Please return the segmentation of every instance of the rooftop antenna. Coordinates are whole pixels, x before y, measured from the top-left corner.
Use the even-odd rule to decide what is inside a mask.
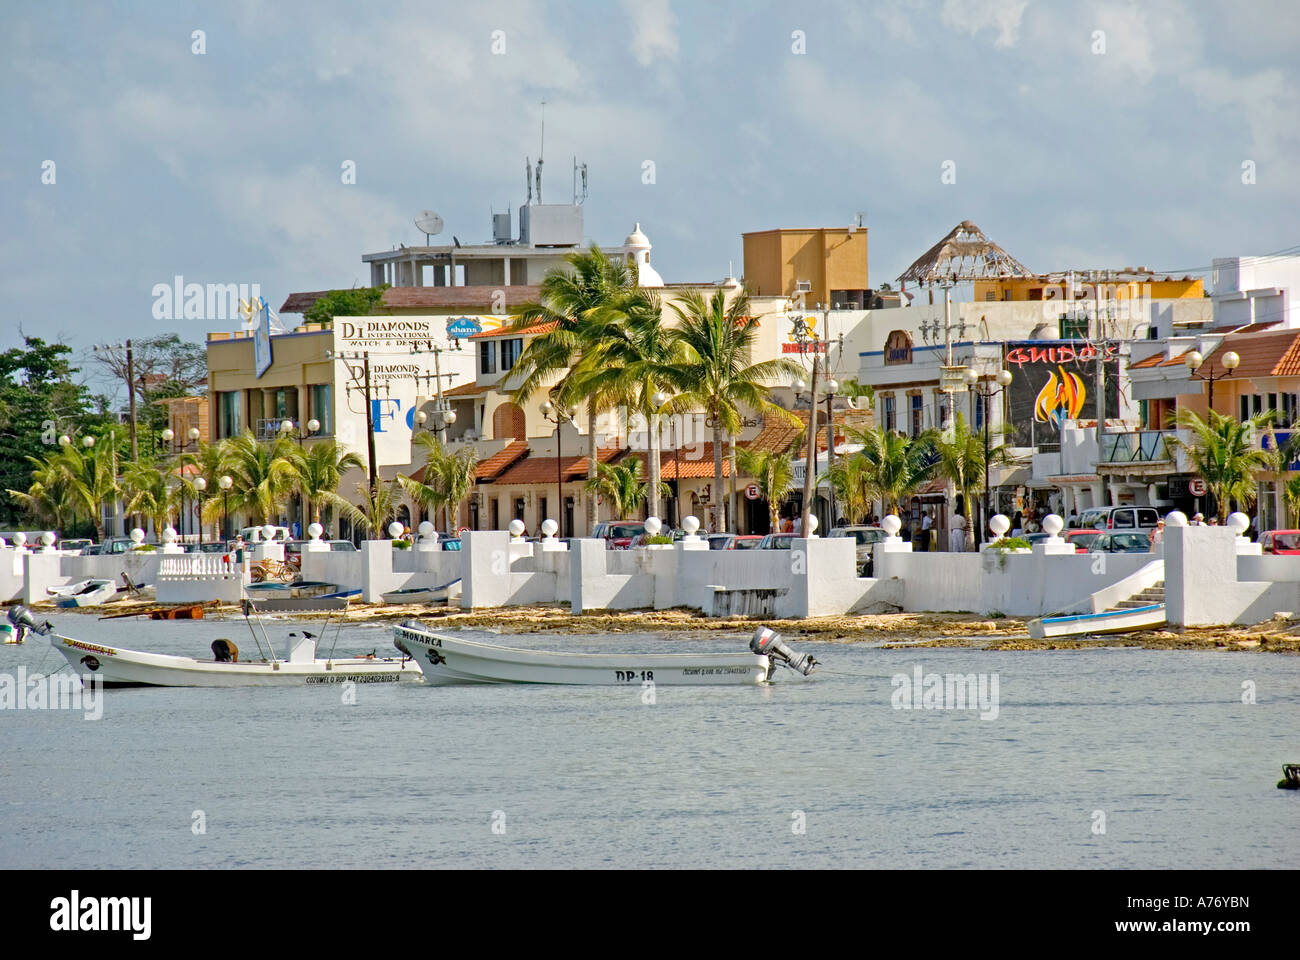
[[[542,175],[544,148],[545,116],[544,118],[546,101],[542,99],[541,104],[542,115],[541,118],[541,141],[539,149],[539,158],[537,163],[535,176],[536,180],[536,186],[537,202],[540,206],[542,202]]]
[[[526,157],[526,170],[527,204],[531,205],[533,196],[533,188],[532,184],[533,178],[533,173],[531,159]]]

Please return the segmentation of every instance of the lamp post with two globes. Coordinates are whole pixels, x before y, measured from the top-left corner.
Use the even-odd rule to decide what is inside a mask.
[[[982,378],[974,368],[968,368],[964,375],[969,390],[982,400],[983,425],[984,429],[984,488],[983,507],[980,529],[980,540],[984,538],[984,531],[990,515],[990,402],[993,397],[1005,392],[1013,380],[1012,372],[1002,368],[994,377]],[[995,389],[993,385],[995,381],[998,385]]]
[[[1205,359],[1200,352],[1193,350],[1185,356],[1185,363],[1189,372],[1190,379],[1205,381],[1208,385],[1207,409],[1213,412],[1214,386],[1215,381],[1229,378],[1240,363],[1240,356],[1234,351],[1228,351],[1221,356],[1219,363],[1223,371],[1217,373],[1213,367],[1204,373],[1199,372],[1203,365]]]
[[[566,409],[547,400],[540,405],[539,409],[544,418],[548,421],[556,424],[557,482],[557,509],[559,526],[559,534],[562,538],[566,536],[564,521],[565,515],[563,496],[563,482],[561,446],[561,428],[564,423],[573,421],[575,411],[571,409]]]

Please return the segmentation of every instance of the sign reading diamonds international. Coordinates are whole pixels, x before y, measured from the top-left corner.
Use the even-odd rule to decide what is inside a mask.
[[[1062,421],[1073,419],[1096,419],[1096,403],[1094,396],[1098,363],[1105,363],[1105,414],[1107,418],[1117,418],[1119,411],[1118,380],[1118,345],[1108,342],[1101,350],[1086,341],[1016,341],[1007,344],[1004,365],[1014,375],[1008,390],[1009,443],[1015,446],[1027,446],[1059,440]]]
[[[425,347],[435,343],[445,346],[449,337],[465,336],[451,331],[452,323],[477,324],[479,329],[497,329],[510,318],[493,316],[461,317],[449,322],[447,318],[438,316],[412,317],[377,316],[371,317],[335,318],[336,341],[346,350],[366,350]]]

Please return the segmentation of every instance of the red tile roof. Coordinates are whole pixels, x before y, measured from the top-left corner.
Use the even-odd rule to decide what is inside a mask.
[[[461,397],[476,396],[484,392],[487,388],[474,382],[469,382],[452,388],[447,389],[443,391],[443,397]]]
[[[468,339],[480,339],[501,336],[527,336],[545,334],[556,328],[557,322],[550,321],[520,329],[513,329],[507,325],[497,329],[485,330],[471,335]]]
[[[1163,353],[1156,353],[1137,362],[1130,364],[1130,369],[1141,369],[1152,368],[1161,365],[1165,359]]]
[[[521,458],[527,455],[529,448],[528,442],[517,439],[495,454],[480,462],[477,467],[476,478],[481,482],[493,482],[494,478],[514,464]]]
[[[495,485],[506,486],[555,483],[557,478],[557,457],[528,457],[492,481]],[[588,458],[585,456],[561,457],[558,466],[564,481],[569,482],[586,477]],[[598,462],[607,463],[621,452],[620,447],[599,448],[597,456]]]
[[[1203,376],[1210,375],[1241,379],[1273,377],[1300,376],[1300,331],[1291,330],[1244,335],[1234,334],[1225,337],[1218,347],[1207,356],[1198,372]],[[1239,367],[1230,372],[1221,366],[1221,357],[1229,351],[1235,351],[1240,357]]]

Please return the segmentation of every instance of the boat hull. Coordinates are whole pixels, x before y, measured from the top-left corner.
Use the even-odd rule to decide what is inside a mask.
[[[1162,603],[1119,611],[1105,611],[1100,613],[1037,619],[1027,624],[1030,638],[1041,639],[1108,635],[1157,628],[1167,623],[1166,608]]]
[[[420,666],[410,658],[348,658],[299,662],[279,661],[259,661],[227,663],[123,649],[85,642],[50,634],[51,644],[64,656],[79,675],[94,674],[107,686],[237,687],[248,686],[297,686],[345,683],[393,683],[422,681]]]
[[[517,649],[472,641],[399,625],[395,630],[395,639],[407,649],[420,664],[427,684],[497,683],[638,686],[651,682],[657,685],[756,685],[770,681],[772,671],[770,658],[750,653],[676,654],[603,654],[565,653]]]
[[[68,585],[64,587],[49,588],[48,592],[55,606],[61,608],[70,608],[96,606],[109,602],[117,598],[118,591],[115,582],[110,580],[90,580]]]

